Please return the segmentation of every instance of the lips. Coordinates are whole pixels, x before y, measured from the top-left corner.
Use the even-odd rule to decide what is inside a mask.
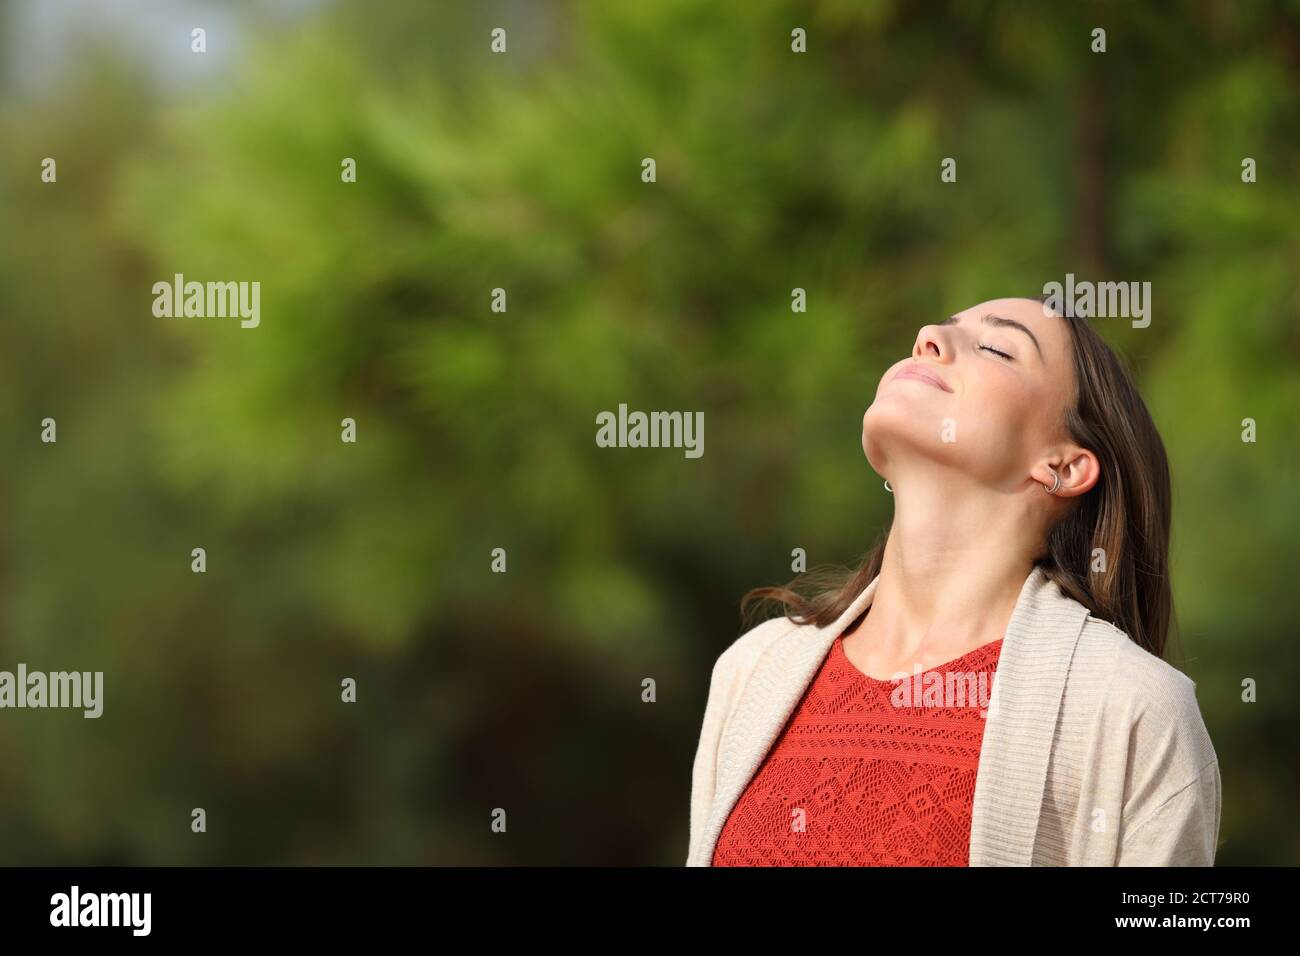
[[[944,391],[952,393],[953,389],[938,375],[923,366],[914,363],[905,366],[892,378],[897,379],[913,379],[927,383]]]

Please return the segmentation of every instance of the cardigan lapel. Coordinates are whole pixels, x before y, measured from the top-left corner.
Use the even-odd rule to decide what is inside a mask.
[[[792,714],[829,650],[831,643],[869,603],[879,577],[873,579],[836,621],[822,628],[791,623],[791,630],[772,641],[752,668],[732,719],[728,722],[719,744],[717,787],[701,847],[701,865],[707,865],[728,816]]]
[[[1041,813],[1048,766],[1067,676],[1077,642],[1089,615],[1087,608],[1063,594],[1045,572],[1035,566],[1025,583],[1006,630],[991,694],[975,784],[970,841],[970,866],[1031,866]]]
[[[1035,567],[1026,580],[1006,631],[988,709],[973,802],[970,865],[1028,865],[1031,861],[1053,735],[1069,662],[1088,611],[1063,595],[1044,572]],[[717,785],[696,864],[707,866],[727,818],[795,710],[837,636],[870,604],[879,578],[873,579],[834,623],[821,628],[790,623],[790,630],[769,643],[751,670],[732,718],[728,722],[719,744]]]

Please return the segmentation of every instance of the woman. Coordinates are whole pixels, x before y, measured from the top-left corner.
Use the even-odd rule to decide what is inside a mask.
[[[1172,609],[1168,569],[1170,482],[1163,444],[1140,397],[1115,355],[1086,323],[1048,310],[1042,298],[990,300],[919,331],[911,355],[886,370],[863,420],[863,452],[895,497],[893,526],[847,581],[808,598],[789,588],[758,588],[745,597],[780,600],[788,611],[742,634],[715,663],[693,770],[688,865],[1212,865],[1218,841],[1221,789],[1217,760],[1189,678],[1162,660]]]

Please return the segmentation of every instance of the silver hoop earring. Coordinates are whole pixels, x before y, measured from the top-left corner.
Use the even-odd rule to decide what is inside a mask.
[[[1049,488],[1044,484],[1044,487],[1048,494],[1055,494],[1060,487],[1061,483],[1061,479],[1059,473],[1053,472],[1054,478],[1054,484]]]
[[[893,489],[888,480],[886,479],[884,483],[884,487],[888,492],[893,493]]]

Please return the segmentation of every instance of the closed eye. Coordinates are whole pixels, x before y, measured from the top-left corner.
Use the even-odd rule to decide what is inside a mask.
[[[1014,361],[1013,356],[987,345],[980,344],[979,348],[993,353],[999,356],[1004,360],[1009,361]]]

